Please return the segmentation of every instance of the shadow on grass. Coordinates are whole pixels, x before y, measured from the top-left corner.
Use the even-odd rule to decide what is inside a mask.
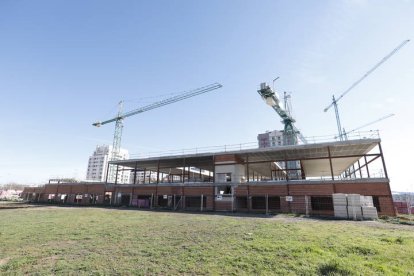
[[[344,267],[336,261],[330,261],[330,262],[323,264],[318,267],[318,274],[321,275],[343,275],[343,276],[352,274],[352,271]]]

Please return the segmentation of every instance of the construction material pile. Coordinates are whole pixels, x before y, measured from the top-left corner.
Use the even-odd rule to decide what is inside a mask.
[[[363,196],[359,194],[346,194],[338,193],[333,195],[334,214],[337,218],[358,220],[367,219],[377,219],[378,215],[376,207],[374,207],[373,202],[372,196]]]

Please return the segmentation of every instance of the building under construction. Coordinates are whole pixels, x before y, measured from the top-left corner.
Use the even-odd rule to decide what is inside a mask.
[[[24,199],[34,202],[79,205],[125,206],[139,208],[202,211],[252,212],[271,213],[296,213],[300,214],[345,217],[350,217],[350,209],[355,219],[357,215],[355,209],[364,210],[362,205],[357,208],[353,199],[369,197],[370,205],[365,207],[374,209],[376,215],[395,215],[387,171],[380,140],[378,135],[349,140],[347,135],[339,134],[340,141],[310,143],[295,126],[288,102],[290,95],[284,94],[284,107],[276,92],[263,82],[258,92],[264,101],[275,110],[282,120],[284,127],[278,145],[268,147],[271,143],[262,143],[259,138],[259,147],[230,149],[226,147],[222,150],[140,158],[124,160],[112,160],[107,167],[105,182],[95,183],[48,183],[44,187],[26,188],[22,195]],[[93,124],[97,126],[115,122],[114,149],[119,149],[122,130],[122,121],[126,118],[168,104],[220,88],[221,84],[213,84],[123,114],[121,107],[115,118]],[[130,184],[123,184],[118,178],[119,172],[125,172],[131,176],[132,180]],[[113,180],[110,175],[117,176]]]
[[[170,156],[161,156],[115,161],[110,162],[113,169],[130,171],[134,177],[131,184],[120,184],[115,181],[99,183],[50,183],[40,187],[23,189],[22,197],[32,202],[78,205],[128,206],[138,208],[180,210],[276,213],[292,213],[330,216],[334,215],[333,193],[370,195],[379,215],[395,215],[389,180],[379,137],[332,142],[284,146],[278,147],[229,150],[214,152],[185,154]],[[138,172],[148,177],[137,179]],[[293,162],[299,166],[288,166]]]

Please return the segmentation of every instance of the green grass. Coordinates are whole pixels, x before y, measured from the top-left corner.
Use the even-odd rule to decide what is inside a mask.
[[[376,222],[331,221],[279,216],[271,218],[229,216],[214,214],[166,213],[116,209],[40,207],[41,208],[9,209],[0,210],[0,275],[10,275],[33,274],[40,275],[61,274],[80,275],[171,274],[205,274],[248,275],[256,274],[271,275],[277,274],[336,275],[414,275],[414,227]]]

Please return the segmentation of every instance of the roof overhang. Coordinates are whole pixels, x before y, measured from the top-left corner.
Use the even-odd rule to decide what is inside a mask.
[[[155,157],[147,158],[112,161],[110,163],[115,164],[133,169],[143,170],[143,169],[156,171],[159,167],[161,171],[167,172],[166,168],[196,167],[201,169],[212,170],[214,165],[214,157],[222,155],[236,155],[242,163],[249,162],[252,166],[264,172],[269,171],[269,164],[264,164],[267,162],[281,162],[295,160],[300,160],[303,169],[307,177],[319,177],[331,175],[331,162],[334,175],[339,175],[373,149],[380,143],[380,139],[360,139],[358,140],[340,141],[334,142],[309,144],[256,149],[222,152]],[[259,163],[263,163],[262,167]]]

